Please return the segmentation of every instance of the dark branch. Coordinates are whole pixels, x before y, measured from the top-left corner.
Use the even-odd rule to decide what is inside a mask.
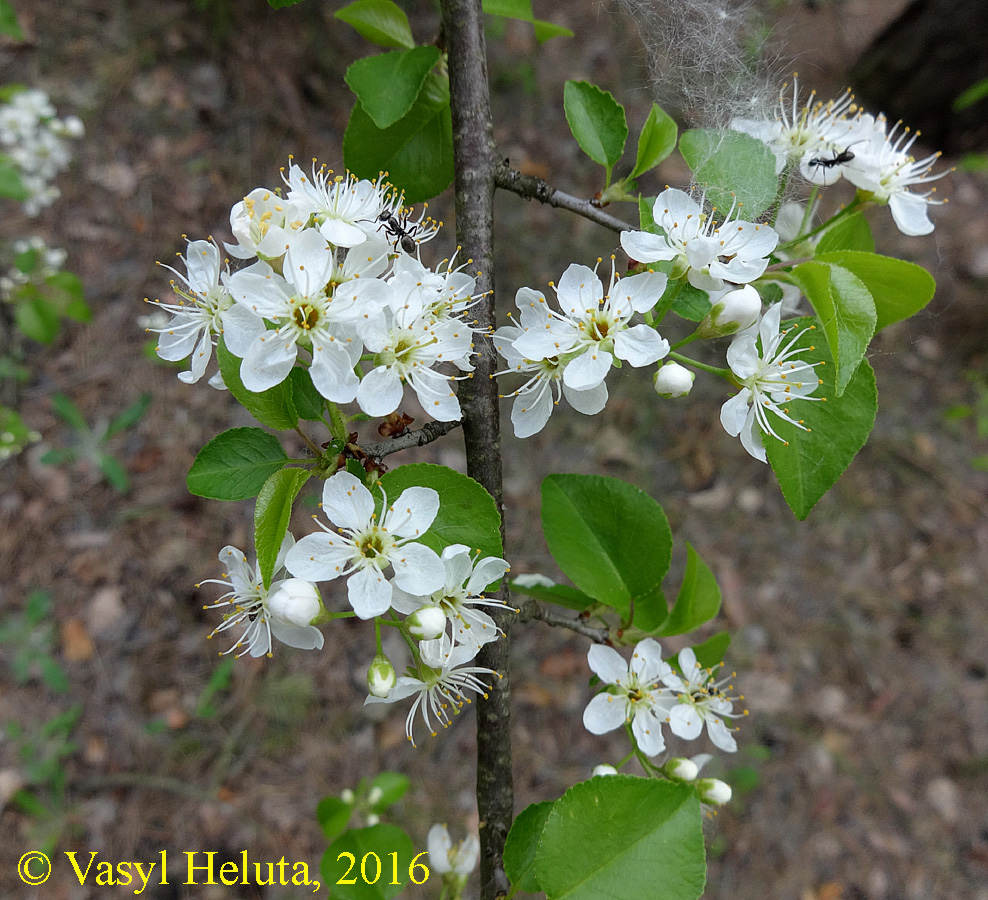
[[[609,639],[609,633],[607,629],[593,626],[583,618],[574,618],[556,613],[540,604],[535,599],[527,598],[520,603],[518,619],[515,621],[519,624],[535,619],[551,626],[566,628],[597,643],[606,643]]]
[[[364,444],[360,448],[367,457],[378,460],[393,453],[410,448],[424,446],[445,435],[460,425],[460,421],[448,422],[433,421],[427,423],[420,429],[407,432],[397,437],[371,444]]]
[[[544,180],[536,176],[524,175],[502,162],[495,169],[495,181],[496,187],[513,192],[526,199],[536,199],[545,204],[570,211],[582,216],[602,226],[617,232],[633,230],[633,226],[593,205],[591,201],[578,198],[553,188]]]
[[[471,259],[477,268],[477,291],[485,296],[475,307],[480,327],[492,332],[495,324],[493,266],[493,206],[496,157],[489,93],[482,0],[440,0],[443,33],[448,54],[455,176],[454,184],[457,240],[465,257]],[[481,848],[480,869],[480,900],[492,900],[507,893],[509,886],[503,867],[503,845],[512,822],[513,806],[510,712],[509,631],[513,610],[494,610],[492,616],[506,635],[480,649],[476,664],[497,671],[502,677],[493,684],[486,700],[477,704],[477,797]],[[496,359],[491,341],[480,340],[477,349],[475,377],[460,382],[458,394],[463,411],[463,427],[468,473],[492,495],[502,516],[503,537],[502,468],[497,387],[492,375],[496,370]],[[507,600],[507,588],[503,584],[496,596],[501,602]]]

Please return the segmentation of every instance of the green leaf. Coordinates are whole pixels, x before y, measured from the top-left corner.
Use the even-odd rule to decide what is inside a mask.
[[[594,778],[574,786],[555,802],[543,829],[535,864],[536,879],[549,900],[640,900],[697,900],[705,885],[705,858],[699,801],[691,786],[619,775]]]
[[[862,359],[875,332],[877,316],[874,300],[864,283],[848,269],[823,261],[814,260],[795,267],[791,274],[809,300],[818,316],[829,344],[836,371],[834,393],[836,397],[841,396]]]
[[[374,813],[381,813],[398,801],[407,793],[411,783],[409,777],[401,773],[385,771],[377,774],[372,780],[371,789],[377,789],[381,791],[381,797],[370,807]]]
[[[308,370],[297,365],[289,374],[289,378],[292,388],[292,404],[298,414],[299,418],[309,421],[322,421],[325,410],[325,401],[313,384]]]
[[[322,858],[320,869],[324,885],[331,886],[333,900],[387,900],[398,895],[409,881],[409,867],[415,853],[411,839],[402,829],[392,825],[380,824],[371,827],[347,831],[331,844]],[[376,868],[375,855],[380,862],[379,874]],[[393,878],[393,866],[397,871],[397,879]],[[392,884],[393,879],[400,883]]]
[[[325,797],[318,803],[316,813],[317,820],[327,840],[332,841],[346,830],[352,811],[352,806],[337,797]]]
[[[8,0],[0,0],[0,34],[8,36],[20,41],[24,39],[24,35],[17,19],[16,13]]]
[[[657,230],[653,215],[653,210],[655,199],[654,197],[644,197],[640,196],[638,201],[640,220],[640,229],[650,233],[656,233]]]
[[[752,221],[774,202],[778,188],[778,179],[775,173],[775,156],[764,143],[746,134],[708,130],[688,130],[680,137],[679,150],[694,174],[696,181],[704,188],[707,201],[722,214],[726,214],[736,200],[739,207],[734,214],[735,218]]]
[[[823,234],[816,246],[816,254],[820,255],[842,250],[864,251],[870,253],[874,253],[875,245],[871,229],[864,215],[856,213],[841,220]]]
[[[217,344],[217,356],[224,383],[232,395],[261,423],[277,430],[294,430],[299,418],[293,403],[293,389],[291,381],[287,379],[267,390],[259,393],[250,391],[244,387],[240,375],[241,359],[228,350],[222,337]]]
[[[227,430],[211,440],[200,450],[187,476],[187,487],[192,494],[212,499],[234,501],[256,496],[268,478],[286,463],[287,457],[277,438],[257,428],[241,427]]]
[[[681,286],[672,303],[672,311],[684,319],[694,322],[701,322],[710,310],[711,306],[710,298],[708,293],[695,287],[687,282],[681,282]]]
[[[395,51],[361,59],[353,63],[347,70],[345,77],[346,83],[357,96],[362,107],[378,128],[385,129],[397,122],[409,112],[418,96],[429,73],[439,60],[441,55],[439,49],[433,46],[424,46],[402,51]]]
[[[619,479],[593,475],[553,474],[542,481],[542,525],[550,551],[559,567],[580,590],[627,618],[633,602],[643,601],[661,590],[661,582],[670,565],[672,540],[669,524],[659,504],[638,488]]]
[[[392,0],[357,0],[334,13],[334,17],[352,26],[367,40],[384,47],[411,49],[415,44],[407,16]]]
[[[60,667],[56,661],[49,657],[41,655],[38,659],[38,663],[42,678],[47,686],[53,691],[60,693],[65,693],[69,688],[69,682],[64,670]]]
[[[480,550],[481,557],[501,557],[500,519],[493,499],[482,486],[471,478],[448,467],[431,464],[419,463],[397,467],[382,477],[381,485],[391,503],[408,487],[421,486],[435,489],[440,497],[440,507],[435,521],[418,541],[440,554],[445,547],[455,544],[463,544],[474,550]]]
[[[343,142],[344,161],[347,168],[360,178],[377,178],[382,171],[387,171],[391,181],[404,191],[406,203],[414,203],[431,198],[442,192],[453,180],[453,152],[448,80],[431,72],[412,108],[403,118],[387,129],[379,129],[360,103],[356,104],[350,116]]]
[[[570,80],[564,84],[564,111],[571,131],[583,151],[593,160],[606,167],[608,184],[612,167],[622,156],[628,131],[624,108],[614,98],[611,94],[588,82]]]
[[[773,417],[773,426],[782,440],[766,436],[764,442],[768,458],[788,504],[799,519],[805,519],[815,504],[836,481],[865,443],[873,425],[877,409],[877,393],[874,374],[866,360],[862,362],[848,383],[842,396],[837,397],[834,385],[834,370],[826,345],[813,339],[814,331],[804,326],[795,346],[803,348],[799,358],[811,362],[825,362],[814,370],[823,382],[813,396],[826,397],[826,401],[795,400],[790,403],[790,416],[803,422],[811,430],[805,431],[778,418]],[[802,319],[801,326],[813,324],[814,319]]]
[[[697,661],[702,668],[713,668],[721,662],[731,642],[731,635],[725,631],[714,635],[701,644],[693,647]]]
[[[114,436],[136,425],[144,416],[151,402],[151,393],[143,392],[138,399],[111,421],[104,435],[104,440],[108,440]]]
[[[573,32],[568,28],[535,18],[532,9],[531,0],[483,0],[482,9],[487,14],[527,21],[533,24],[537,41],[542,43],[556,36],[573,37]]]
[[[129,479],[123,466],[113,457],[105,453],[101,452],[97,454],[97,464],[99,469],[108,482],[120,492],[126,492],[129,488]]]
[[[298,468],[281,468],[269,476],[259,491],[254,513],[255,539],[258,564],[265,588],[270,586],[277,558],[288,529],[294,502],[299,493],[312,474],[310,470]]]
[[[0,161],[0,196],[20,202],[24,201],[28,198],[29,194],[20,177],[20,170],[7,157]]]
[[[15,321],[17,326],[26,337],[44,344],[51,344],[57,335],[60,327],[58,312],[54,304],[43,296],[36,295],[16,303],[14,314]]]
[[[50,401],[53,409],[58,416],[69,425],[80,432],[89,432],[88,424],[80,411],[73,401],[63,394],[58,393],[51,396]]]
[[[513,888],[528,893],[537,893],[542,890],[535,877],[535,862],[539,843],[545,823],[554,806],[552,800],[530,805],[518,815],[512,824],[505,843],[503,858],[505,872]]]
[[[687,544],[687,563],[681,586],[674,605],[666,620],[655,633],[660,636],[670,636],[691,632],[716,616],[720,608],[721,594],[714,575],[706,564],[690,544]]]
[[[669,156],[675,148],[678,132],[675,121],[657,105],[653,103],[648,117],[639,136],[636,162],[630,177],[635,178],[653,168]]]
[[[932,276],[921,266],[898,259],[865,252],[846,251],[827,253],[818,257],[821,261],[835,263],[850,271],[862,281],[872,295],[877,313],[876,332],[890,324],[913,315],[925,307],[934,296],[936,285]]]
[[[515,593],[523,595],[578,611],[582,611],[596,602],[593,598],[570,586],[561,584],[544,585],[537,584],[522,586],[515,582],[510,582],[509,587]]]
[[[953,112],[959,112],[971,106],[988,97],[988,78],[982,78],[970,86],[954,99],[952,106]]]

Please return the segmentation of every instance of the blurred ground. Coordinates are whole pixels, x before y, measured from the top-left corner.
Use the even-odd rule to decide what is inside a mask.
[[[63,865],[42,889],[29,889],[14,878],[14,863],[36,844],[39,819],[2,804],[25,770],[21,747],[38,759],[43,724],[78,703],[82,711],[68,756],[61,850],[100,851],[101,860],[152,860],[160,851],[217,850],[222,857],[317,862],[325,846],[314,818],[314,803],[385,767],[409,773],[414,788],[394,813],[422,848],[431,822],[474,828],[471,715],[416,751],[404,742],[402,710],[370,719],[361,706],[371,635],[345,623],[328,631],[321,655],[280,651],[264,662],[240,661],[204,710],[204,691],[218,664],[215,644],[204,641],[218,618],[200,608],[215,595],[193,583],[220,573],[215,554],[226,544],[248,546],[251,508],[191,498],[183,481],[198,447],[220,430],[248,422],[227,395],[178,383],[174,371],[147,358],[141,298],[166,295],[168,274],[153,266],[185,248],[181,236],[228,238],[228,208],[255,185],[275,185],[289,154],[337,165],[351,99],[341,75],[367,47],[316,0],[276,13],[261,0],[213,0],[199,11],[191,0],[14,0],[30,42],[0,45],[0,80],[43,86],[63,113],[79,113],[88,128],[72,172],[60,180],[64,199],[33,224],[9,213],[2,226],[5,239],[34,227],[68,252],[94,306],[95,322],[32,354],[22,410],[50,448],[72,437],[49,407],[52,392],[67,392],[91,421],[111,417],[148,390],[154,401],[144,420],[112,445],[132,477],[132,491],[122,497],[91,472],[45,467],[34,450],[0,468],[0,623],[19,615],[32,588],[51,592],[56,657],[70,677],[66,695],[15,681],[0,661],[0,897],[74,900],[101,894],[75,884]],[[516,572],[547,570],[541,534],[532,534],[539,480],[550,471],[604,472],[638,483],[664,504],[679,544],[688,539],[715,569],[725,594],[723,622],[737,634],[729,659],[752,712],[726,774],[739,798],[710,827],[710,900],[988,900],[988,479],[970,464],[985,449],[971,420],[947,421],[947,408],[979,399],[966,372],[987,370],[988,188],[984,174],[956,173],[930,239],[902,238],[881,210],[873,216],[880,248],[930,267],[941,286],[928,312],[881,335],[871,354],[883,402],[874,434],[851,468],[804,524],[793,520],[767,468],[749,459],[716,421],[721,396],[707,384],[687,404],[657,403],[644,378],[616,378],[607,411],[593,419],[558,414],[548,430],[523,444],[505,437],[509,556]],[[498,99],[496,138],[512,163],[585,197],[599,188],[566,132],[560,101],[565,78],[591,78],[627,104],[634,134],[651,102],[645,54],[629,20],[590,0],[545,0],[535,10],[578,34],[537,50],[525,25],[492,28],[490,71]],[[584,641],[539,625],[518,639],[514,657],[516,808],[553,797],[623,750],[585,732],[579,718],[589,697]],[[543,286],[573,261],[590,262],[617,249],[615,237],[582,220],[502,195],[497,279],[503,311],[520,285]],[[857,2],[782,6],[778,27],[807,84],[839,91],[845,69],[901,4]],[[180,889],[175,881],[152,898],[304,896],[251,888]],[[462,465],[456,436],[418,457]],[[453,249],[449,198],[436,204],[451,228],[436,259]],[[436,20],[427,12],[413,22],[419,38],[432,34]],[[684,175],[672,164],[645,191]]]

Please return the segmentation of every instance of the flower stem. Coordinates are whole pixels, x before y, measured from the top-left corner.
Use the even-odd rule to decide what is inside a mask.
[[[701,363],[683,356],[675,352],[670,352],[669,356],[674,359],[682,363],[696,368],[729,380],[731,379],[731,372],[725,368],[720,368]]]

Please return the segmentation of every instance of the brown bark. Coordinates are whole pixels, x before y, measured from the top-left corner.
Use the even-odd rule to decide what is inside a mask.
[[[477,289],[486,295],[473,309],[481,327],[490,331],[495,325],[492,239],[494,180],[496,154],[490,105],[483,17],[481,0],[441,0],[442,26],[448,55],[454,148],[456,233],[463,252],[477,272]],[[513,796],[510,733],[509,644],[510,611],[504,610],[493,616],[505,633],[504,638],[483,647],[476,662],[499,673],[486,700],[477,703],[477,793],[481,848],[481,900],[493,900],[508,889],[502,861],[504,843],[513,815]],[[459,397],[464,412],[463,425],[468,474],[482,484],[496,501],[503,522],[502,483],[498,396],[493,374],[497,366],[493,347],[488,338],[478,336],[476,366],[473,378],[460,383]],[[503,585],[497,598],[507,600],[507,590]]]

